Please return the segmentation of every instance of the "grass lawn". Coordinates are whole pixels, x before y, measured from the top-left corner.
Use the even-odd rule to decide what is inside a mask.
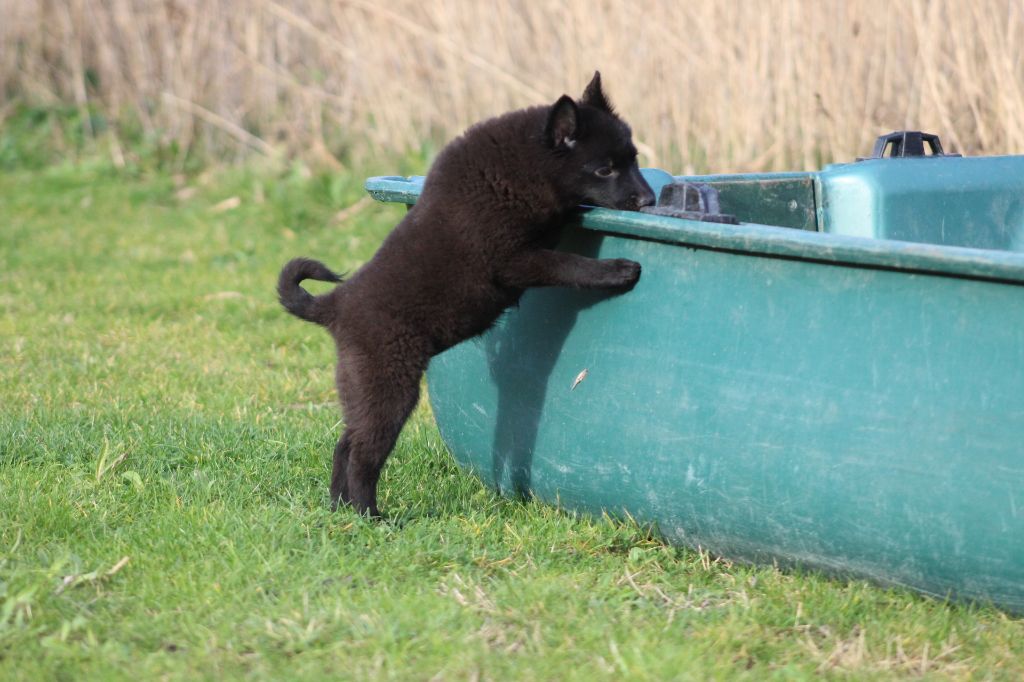
[[[818,677],[1024,679],[1024,621],[979,606],[951,605],[859,582],[734,565],[692,551],[670,548],[630,523],[574,516],[542,505],[501,499],[452,464],[424,402],[404,432],[381,482],[386,524],[326,510],[329,457],[340,426],[332,384],[333,346],[327,334],[282,312],[272,292],[279,266],[291,255],[313,255],[342,271],[366,260],[400,214],[400,209],[362,201],[361,174],[326,178],[241,170],[188,178],[116,172],[100,164],[0,174],[0,679],[212,678],[343,679],[808,679]]]

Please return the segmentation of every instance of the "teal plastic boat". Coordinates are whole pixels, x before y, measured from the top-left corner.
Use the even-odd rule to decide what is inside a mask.
[[[798,565],[907,587],[935,596],[988,601],[1010,611],[1024,612],[1024,156],[980,158],[934,155],[875,158],[815,172],[685,178],[718,189],[719,210],[740,220],[735,224],[599,209],[583,210],[567,225],[560,248],[596,257],[634,259],[644,266],[637,288],[622,296],[558,289],[533,289],[491,331],[435,357],[428,372],[429,395],[441,434],[458,463],[504,494],[523,495],[589,513],[626,514],[657,527],[666,540],[738,560]],[[422,178],[369,178],[366,189],[378,200],[415,203]],[[645,174],[656,192],[682,179],[650,169]],[[889,146],[921,144],[905,136]]]

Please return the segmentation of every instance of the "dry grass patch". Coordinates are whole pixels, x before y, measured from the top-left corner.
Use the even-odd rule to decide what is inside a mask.
[[[0,0],[0,44],[13,47],[0,52],[0,118],[13,100],[40,105],[70,103],[79,108],[85,136],[112,134],[111,159],[120,164],[131,152],[115,141],[130,128],[175,147],[180,158],[198,146],[226,159],[241,154],[296,156],[336,168],[342,159],[371,159],[381,151],[405,153],[451,137],[477,120],[515,107],[552,101],[564,91],[578,93],[594,69],[601,69],[614,100],[634,126],[645,163],[687,172],[817,168],[821,163],[866,154],[875,135],[902,127],[940,132],[950,149],[967,153],[1021,153],[1024,149],[1024,6],[1016,0],[910,0],[906,2],[766,0],[755,5],[740,0],[636,3],[575,0],[553,3],[512,0],[498,4],[441,0],[397,0],[386,4],[364,0],[255,0],[244,7],[231,0],[125,0],[121,2]]]

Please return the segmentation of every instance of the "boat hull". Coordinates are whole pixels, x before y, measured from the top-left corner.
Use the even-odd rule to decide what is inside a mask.
[[[625,257],[643,263],[643,276],[634,290],[622,295],[554,289],[532,290],[488,332],[433,359],[428,374],[430,400],[442,435],[458,462],[497,490],[592,513],[626,514],[657,527],[667,540],[739,560],[800,565],[910,587],[929,594],[986,601],[1024,612],[1024,291],[1015,261],[986,272],[983,252],[949,252],[967,265],[947,273],[928,252],[874,256],[857,263],[838,258],[820,234],[792,237],[782,229],[761,228],[767,248],[747,250],[743,241],[703,237],[706,226],[695,225],[689,241],[576,227],[569,228],[560,248],[600,258]],[[813,240],[823,249],[779,248],[773,241]],[[858,241],[836,243],[857,250]]]

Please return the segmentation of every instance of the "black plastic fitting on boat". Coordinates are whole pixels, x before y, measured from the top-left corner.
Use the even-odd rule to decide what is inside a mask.
[[[916,131],[908,131],[904,130],[881,135],[876,139],[872,153],[869,159],[892,158],[923,157],[929,156],[938,157],[959,157],[961,154],[948,154],[944,152],[938,135]],[[925,143],[930,148],[931,154],[925,154]],[[890,156],[885,155],[887,148]]]
[[[740,224],[735,216],[721,213],[720,202],[718,190],[709,184],[685,182],[675,182],[664,185],[656,206],[642,208],[641,212],[685,219],[727,224]]]

